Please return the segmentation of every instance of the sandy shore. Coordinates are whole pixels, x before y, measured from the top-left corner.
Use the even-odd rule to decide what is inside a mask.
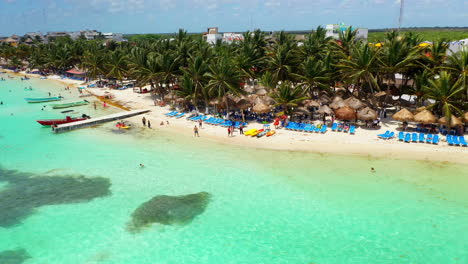
[[[407,159],[461,163],[468,164],[468,148],[449,146],[446,142],[442,141],[437,145],[418,143],[403,143],[396,139],[386,140],[378,139],[376,135],[389,130],[395,131],[399,123],[392,120],[385,120],[380,130],[373,130],[357,128],[355,135],[341,132],[333,132],[329,130],[324,134],[298,132],[282,129],[276,130],[277,134],[271,137],[254,138],[242,135],[237,131],[233,137],[227,137],[227,128],[205,124],[200,131],[200,137],[196,140],[209,140],[224,144],[233,144],[253,148],[289,151],[303,151],[323,153],[349,154],[396,159]],[[163,114],[170,112],[169,107],[160,107],[155,105],[149,94],[142,94],[134,93],[132,89],[122,90],[113,90],[94,88],[88,90],[97,95],[103,95],[107,92],[113,94],[117,102],[125,107],[132,109],[149,109],[153,111],[144,116],[151,121],[156,134],[159,129],[182,135],[192,137],[195,123],[184,118],[179,119],[167,117]],[[257,123],[251,123],[244,131],[253,128],[260,128],[264,125]],[[132,118],[137,125],[141,125],[141,116]],[[170,124],[159,125],[161,122],[168,120]]]
[[[284,129],[278,129],[273,137],[254,138],[242,135],[236,130],[233,137],[227,137],[227,128],[205,124],[200,131],[200,137],[195,140],[207,140],[223,144],[232,144],[246,147],[284,151],[301,151],[321,153],[329,153],[366,156],[370,157],[394,159],[403,159],[447,162],[468,164],[468,148],[448,145],[445,141],[445,137],[441,137],[441,142],[437,145],[422,143],[404,143],[394,139],[386,140],[378,139],[376,135],[383,133],[387,130],[395,131],[398,126],[398,122],[388,119],[382,121],[382,126],[379,130],[357,128],[355,135],[341,132],[333,132],[329,130],[324,134],[297,132]],[[114,90],[99,88],[87,88],[88,91],[98,96],[112,94],[116,103],[128,109],[151,109],[151,112],[144,116],[151,121],[154,134],[161,130],[187,137],[193,137],[193,128],[196,123],[183,118],[177,119],[167,117],[163,114],[170,112],[169,106],[163,107],[155,106],[150,94],[137,94],[132,89],[120,90]],[[77,86],[84,85],[81,81],[66,79],[61,79],[57,76],[49,76],[48,80],[57,81],[64,85]],[[251,122],[245,131],[252,128],[262,128],[262,124]],[[137,125],[141,126],[141,115],[129,119]],[[40,76],[28,74],[34,78]],[[23,72],[17,75],[25,75]],[[164,121],[164,125],[159,124]],[[169,126],[165,121],[169,121]]]

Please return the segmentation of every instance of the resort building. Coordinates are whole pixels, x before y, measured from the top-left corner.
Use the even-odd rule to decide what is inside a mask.
[[[31,39],[32,40],[40,41],[41,42],[45,42],[46,40],[46,39],[42,33],[40,32],[29,32],[24,35],[24,36]]]
[[[326,37],[330,37],[334,39],[338,39],[339,37],[339,33],[347,30],[350,26],[347,26],[343,23],[339,24],[330,24],[326,25]],[[353,28],[351,27],[352,30],[357,30],[357,34],[356,36],[358,39],[367,40],[368,36],[368,29],[366,28]]]
[[[448,55],[459,52],[460,51],[464,50],[468,50],[468,38],[466,39],[450,42],[449,45],[448,52],[447,50]]]
[[[237,33],[223,33],[222,41],[226,43],[231,44],[231,43],[244,40],[244,38],[243,34]]]
[[[70,35],[66,32],[47,32],[46,37],[48,41],[52,41],[58,38],[68,37]]]
[[[18,46],[19,42],[20,42],[20,38],[16,35],[13,35],[9,37],[2,40],[0,41],[6,43],[12,46]]]
[[[208,43],[213,45],[217,43],[218,40],[222,40],[223,36],[222,34],[218,33],[218,27],[212,27],[208,28],[206,33],[203,34],[203,37]]]
[[[111,40],[118,42],[122,42],[127,41],[126,38],[125,40],[122,33],[102,33],[102,37],[103,35],[104,39]]]

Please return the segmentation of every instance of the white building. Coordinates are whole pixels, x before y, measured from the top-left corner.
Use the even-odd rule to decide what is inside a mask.
[[[234,42],[242,41],[244,40],[244,36],[242,34],[236,33],[224,33],[222,39],[223,42],[230,44]]]
[[[102,35],[103,35],[105,39],[112,40],[117,42],[121,42],[126,41],[123,37],[123,34],[121,33],[102,33]]]
[[[340,24],[330,24],[326,25],[326,37],[331,37],[334,39],[338,39],[339,37],[339,33],[347,30],[349,27],[342,23]],[[351,27],[352,30],[357,30],[357,32],[356,36],[358,39],[367,40],[368,36],[368,29],[366,28],[358,28],[356,29]]]
[[[449,47],[447,52],[450,56],[450,54],[456,53],[462,50],[468,50],[468,38],[466,39],[461,40],[457,41],[454,41],[449,43]]]
[[[207,29],[207,33],[204,36],[206,40],[209,44],[216,44],[218,40],[222,40],[223,36],[222,34],[218,33],[218,27],[212,27]]]

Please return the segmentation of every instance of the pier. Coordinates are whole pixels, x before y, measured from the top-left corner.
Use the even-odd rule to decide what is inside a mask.
[[[116,113],[100,117],[93,118],[85,120],[66,124],[58,125],[57,127],[53,128],[53,132],[58,133],[65,132],[73,130],[101,124],[117,120],[121,120],[127,118],[142,114],[149,112],[151,110],[131,110],[133,111],[128,111]]]

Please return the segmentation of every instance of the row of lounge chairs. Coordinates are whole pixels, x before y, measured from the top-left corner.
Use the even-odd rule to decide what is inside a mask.
[[[453,146],[460,146],[467,147],[467,143],[464,137],[463,136],[459,136],[447,135],[446,139],[448,144],[448,145]]]
[[[327,130],[328,129],[326,125],[318,126],[317,126],[310,124],[301,123],[289,122],[285,128],[285,129],[290,130],[305,132],[325,133]]]
[[[245,127],[249,124],[246,122],[234,121],[221,119],[219,118],[210,117],[203,115],[196,115],[196,116],[189,118],[188,119],[188,120],[197,122],[201,120],[205,123],[213,125],[217,125],[225,127],[235,126],[233,127],[238,128],[242,125]]]
[[[395,134],[392,130],[392,132],[388,130],[386,132],[382,134],[378,134],[377,137],[379,137],[379,138],[387,140],[392,138],[396,135]]]
[[[419,143],[438,144],[440,140],[439,135],[428,134],[422,133],[409,133],[399,132],[399,133],[398,137],[399,141],[403,141],[407,143],[413,142],[414,143]]]
[[[343,123],[333,123],[331,130],[333,131],[340,132],[345,132],[345,133],[349,132],[351,134],[355,134],[355,129],[357,128],[353,125],[349,126],[345,126],[345,124]]]
[[[165,116],[171,117],[180,118],[186,115],[183,112],[181,113],[177,111],[173,111],[164,115],[167,115]]]

